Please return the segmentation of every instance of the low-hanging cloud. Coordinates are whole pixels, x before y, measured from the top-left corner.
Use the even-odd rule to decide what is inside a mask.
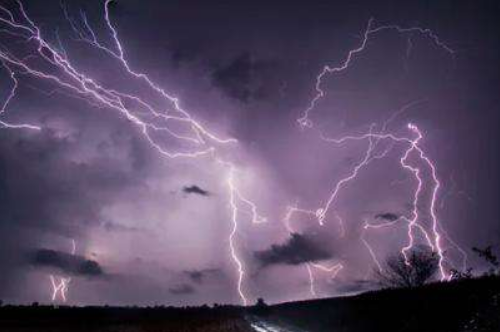
[[[49,249],[36,249],[30,256],[29,262],[34,266],[43,267],[50,267],[58,269],[65,273],[76,275],[91,277],[96,277],[104,275],[104,270],[97,261],[87,259],[82,256],[74,255]]]
[[[193,194],[207,197],[211,195],[212,194],[208,191],[196,185],[193,185],[189,186],[184,186],[182,190],[185,194]]]
[[[333,256],[319,241],[315,241],[310,235],[304,234],[292,233],[290,238],[284,244],[274,244],[268,249],[261,251],[255,252],[254,256],[262,265],[264,267],[277,264],[294,265],[298,265],[303,263],[312,262],[329,259]]]
[[[376,215],[375,216],[376,219],[380,219],[390,221],[395,221],[401,217],[397,214],[390,212],[386,212],[384,213],[380,213]]]

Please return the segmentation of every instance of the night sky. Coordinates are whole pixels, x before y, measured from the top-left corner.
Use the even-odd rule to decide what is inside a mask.
[[[470,256],[466,264],[481,272],[485,267],[470,248],[500,245],[499,195],[500,45],[500,5],[495,1],[336,1],[145,1],[119,0],[109,4],[109,18],[118,35],[128,65],[177,98],[182,108],[206,130],[222,139],[236,139],[226,143],[201,135],[191,122],[164,121],[124,94],[138,96],[157,110],[166,110],[175,116],[184,116],[140,78],[129,74],[116,56],[119,52],[106,21],[103,1],[25,1],[24,8],[46,42],[77,70],[127,100],[121,106],[142,121],[168,127],[168,131],[150,129],[147,138],[140,124],[89,94],[79,94],[51,80],[39,78],[8,59],[18,59],[34,69],[69,80],[50,60],[47,49],[38,53],[36,39],[26,40],[28,31],[9,26],[9,9],[17,22],[26,24],[15,1],[0,1],[0,60],[0,105],[8,100],[13,87],[12,72],[19,84],[0,119],[0,300],[10,303],[52,302],[51,277],[68,278],[67,304],[174,305],[213,303],[243,303],[238,293],[238,268],[230,249],[232,243],[244,271],[242,290],[250,303],[261,297],[273,302],[349,294],[372,288],[375,264],[364,242],[368,241],[381,261],[407,244],[407,225],[397,219],[410,214],[416,180],[399,163],[406,146],[381,140],[378,152],[388,151],[384,158],[376,158],[343,188],[320,226],[316,217],[299,213],[285,223],[288,206],[314,211],[324,205],[336,184],[351,173],[367,152],[367,140],[337,144],[324,140],[377,131],[390,118],[386,131],[399,136],[414,137],[407,123],[416,124],[423,135],[420,145],[434,164],[441,183],[435,205],[447,271],[462,267],[462,249]],[[324,68],[341,66],[351,50],[358,48],[371,18],[373,27],[392,25],[430,29],[432,34],[385,29],[370,36],[363,51],[355,55],[346,70],[324,77],[320,87],[325,93],[310,114],[313,128],[301,127],[297,121],[313,100],[317,76]],[[429,225],[431,174],[423,170],[424,188],[419,209],[422,225]],[[337,275],[313,268],[314,295],[310,288],[309,264],[343,265]],[[211,152],[195,157],[171,158],[160,153],[204,151],[208,147]],[[394,226],[368,233],[363,231],[365,223],[395,222]],[[40,126],[41,130],[7,127],[20,123]],[[238,206],[237,225],[233,223],[232,197]],[[258,220],[252,222],[252,209],[245,199],[255,204]],[[93,40],[92,32],[104,50],[83,40]]]

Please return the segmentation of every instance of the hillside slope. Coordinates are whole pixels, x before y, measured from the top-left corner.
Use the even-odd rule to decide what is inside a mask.
[[[257,310],[257,315],[262,319],[277,324],[289,325],[311,332],[341,332],[380,331],[387,332],[394,331],[437,332],[500,331],[500,277],[486,277],[478,279],[433,284],[417,289],[408,289],[386,290],[367,293],[352,297],[327,299],[283,304],[269,307],[263,310]]]

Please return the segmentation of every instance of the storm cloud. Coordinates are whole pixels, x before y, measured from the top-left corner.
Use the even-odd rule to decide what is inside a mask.
[[[91,277],[98,277],[104,275],[104,271],[97,261],[87,259],[84,257],[48,249],[38,249],[31,254],[29,261],[32,265],[40,267],[50,267],[55,268],[67,274]]]
[[[380,219],[390,221],[395,221],[401,217],[397,214],[389,212],[385,212],[387,213],[380,213],[376,215],[375,216],[376,219]]]
[[[196,185],[192,185],[190,186],[184,186],[182,190],[184,193],[189,194],[194,194],[207,197],[211,195],[212,194],[208,191]]]
[[[34,136],[0,131],[2,153],[0,157],[0,185],[3,189],[2,193],[4,218],[0,218],[0,223],[9,221],[19,226],[28,226],[65,235],[77,234],[84,225],[99,223],[101,208],[112,201],[115,193],[137,183],[135,179],[133,163],[141,164],[135,157],[140,158],[141,152],[136,151],[133,142],[124,149],[130,149],[124,160],[106,155],[106,150],[116,143],[132,140],[130,136],[122,136],[112,131],[107,135],[96,137],[83,146],[72,137],[62,137],[55,131],[47,129]],[[75,132],[76,136],[85,137],[87,134]]]
[[[285,243],[272,245],[269,249],[261,251],[255,252],[254,256],[264,267],[266,266],[278,264],[293,265],[297,265],[309,262],[314,262],[332,258],[333,256],[328,250],[312,237],[308,235],[304,235],[296,233],[292,233],[290,238]]]

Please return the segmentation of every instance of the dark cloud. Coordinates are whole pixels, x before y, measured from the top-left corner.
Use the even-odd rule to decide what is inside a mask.
[[[320,241],[316,241],[313,237],[296,233],[293,233],[289,239],[285,243],[272,245],[269,249],[257,252],[254,255],[257,260],[264,266],[276,264],[297,265],[304,263],[329,259],[333,255],[323,246],[322,246]]]
[[[0,130],[0,200],[1,204],[0,229],[0,259],[3,267],[1,272],[0,295],[5,297],[11,292],[13,297],[22,298],[21,292],[25,289],[33,292],[33,288],[23,286],[21,276],[28,275],[32,267],[56,269],[68,274],[95,277],[103,275],[103,269],[97,262],[83,258],[68,257],[63,254],[46,252],[34,253],[32,248],[45,247],[46,240],[60,242],[58,245],[71,247],[67,238],[73,238],[84,247],[92,228],[100,225],[102,209],[115,201],[119,193],[125,193],[128,188],[139,188],[143,172],[148,171],[150,163],[141,141],[116,124],[110,115],[81,111],[85,106],[73,103],[66,105],[63,99],[56,107],[44,105],[42,97],[36,114],[42,114],[49,109],[60,122],[37,133]],[[20,253],[10,257],[5,253]]]
[[[216,269],[205,269],[203,270],[196,270],[184,271],[184,274],[193,282],[197,284],[200,284],[204,282],[206,278],[212,275],[220,272],[220,270]]]
[[[196,185],[192,185],[190,186],[184,186],[182,190],[184,193],[189,194],[194,194],[208,197],[209,196],[212,194],[208,191],[203,189]]]
[[[376,215],[375,216],[376,219],[381,219],[389,221],[395,221],[400,218],[400,216],[394,213],[388,212],[384,213],[380,213]]]
[[[188,284],[182,284],[174,286],[168,289],[171,294],[178,295],[182,295],[191,294],[195,292],[195,288]]]
[[[39,249],[31,253],[29,261],[33,266],[55,268],[69,274],[92,277],[96,277],[104,275],[104,271],[97,261],[87,259],[84,257],[48,249]]]
[[[98,222],[100,218],[100,210],[114,199],[116,192],[122,192],[128,185],[137,184],[134,164],[142,164],[136,159],[142,159],[139,148],[128,135],[119,134],[113,130],[106,134],[94,135],[93,140],[81,133],[76,133],[74,137],[61,137],[59,133],[47,129],[36,135],[26,135],[4,131],[0,131],[0,185],[3,189],[0,197],[3,203],[1,223],[9,223],[21,227],[31,227],[67,236],[79,233],[89,224]],[[112,157],[120,150],[124,152],[125,158]],[[91,150],[97,155],[91,158],[86,156]]]
[[[254,59],[249,53],[243,53],[235,58],[228,64],[218,67],[212,74],[212,80],[215,86],[221,89],[225,94],[234,99],[247,103],[253,100],[264,99],[271,95],[271,91],[276,92],[279,88],[272,74],[275,69],[274,61]]]

